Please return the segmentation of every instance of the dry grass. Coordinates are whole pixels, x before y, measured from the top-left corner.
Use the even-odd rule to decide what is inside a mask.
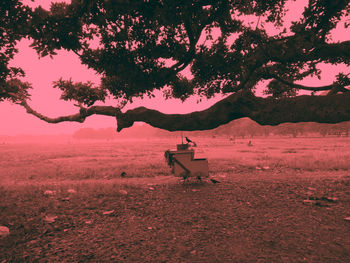
[[[0,146],[0,174],[3,182],[24,181],[30,180],[34,181],[49,180],[53,180],[57,181],[64,180],[101,179],[110,179],[120,177],[121,172],[126,171],[129,177],[151,177],[168,173],[168,169],[163,161],[163,155],[164,151],[160,142],[156,150],[152,143],[145,141],[119,141],[121,142],[76,143],[54,144],[9,144]]]
[[[248,140],[230,140],[197,138],[197,157],[208,157],[211,175],[220,180],[221,184],[191,182],[186,184],[179,183],[178,179],[171,176],[163,156],[164,151],[175,146],[176,141],[167,140],[89,143],[43,144],[9,144],[0,146],[0,224],[9,227],[11,235],[0,240],[0,262],[230,262],[350,262],[349,222],[343,219],[350,216],[350,183],[348,158],[350,154],[349,140],[343,138],[260,139],[252,139],[253,146],[248,146]],[[49,216],[57,216],[53,223],[44,220]],[[127,178],[119,178],[122,171],[127,172]],[[45,190],[56,191],[51,195],[45,195]],[[77,192],[68,193],[71,188]]]
[[[253,146],[248,146],[248,140],[236,140],[235,143],[223,140],[220,141],[221,145],[218,143],[212,148],[208,144],[207,155],[212,164],[226,160],[225,164],[225,168],[231,167],[233,171],[238,168],[256,169],[256,167],[262,167],[267,166],[271,169],[283,170],[288,169],[312,171],[350,170],[350,162],[348,161],[350,157],[350,140],[347,138],[270,138],[265,139],[259,138],[252,141]]]
[[[123,171],[127,173],[127,177],[151,177],[170,174],[170,170],[164,162],[164,151],[175,146],[178,141],[172,140],[149,141],[125,141],[81,143],[73,142],[58,144],[14,144],[0,145],[0,173],[2,182],[11,182],[53,180],[52,181],[94,179],[108,179],[119,178]],[[323,171],[350,170],[350,140],[346,138],[298,138],[252,139],[253,146],[248,146],[248,140],[237,140],[233,142],[226,139],[195,138],[199,146],[196,150],[196,156],[209,158],[210,174],[225,172],[238,172],[248,170],[255,170],[261,167],[268,167],[273,170],[284,170],[289,169],[309,171]]]

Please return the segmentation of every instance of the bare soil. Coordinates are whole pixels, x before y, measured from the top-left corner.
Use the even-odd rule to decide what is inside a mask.
[[[350,177],[347,171],[317,172],[296,172],[292,169],[280,172],[259,171],[219,174],[215,177],[220,183],[190,181],[183,183],[171,176],[105,180],[90,180],[51,182],[32,182],[17,184],[0,186],[0,224],[10,228],[10,235],[0,239],[0,262],[215,262],[350,262],[350,221],[345,219],[350,216]],[[57,191],[50,194],[44,194],[46,190]],[[68,193],[73,188],[76,192]]]

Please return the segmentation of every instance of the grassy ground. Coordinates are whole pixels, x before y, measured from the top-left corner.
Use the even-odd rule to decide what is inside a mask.
[[[0,239],[0,262],[168,262],[350,262],[350,222],[344,219],[350,216],[350,184],[349,167],[350,144],[348,139],[340,138],[313,139],[300,138],[296,139],[252,139],[253,146],[247,146],[248,140],[198,139],[197,157],[209,157],[210,175],[219,180],[219,184],[192,181],[184,183],[169,175],[170,171],[163,160],[163,152],[174,145],[175,141],[141,141],[42,145],[38,144],[9,144],[0,146],[0,225],[7,226],[12,233],[7,237]],[[119,178],[122,171],[127,173],[127,178]]]

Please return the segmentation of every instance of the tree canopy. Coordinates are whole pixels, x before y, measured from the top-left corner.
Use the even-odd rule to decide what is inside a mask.
[[[287,0],[140,0],[73,0],[69,3],[52,3],[49,11],[40,7],[33,9],[16,0],[4,0],[0,8],[0,101],[7,100],[25,107],[28,112],[47,122],[76,121],[83,122],[89,115],[98,114],[116,117],[119,131],[132,125],[136,121],[145,121],[153,126],[169,130],[200,130],[211,129],[238,118],[248,117],[262,124],[276,125],[280,123],[310,121],[332,123],[350,120],[349,88],[350,84],[350,39],[342,42],[333,42],[331,32],[340,24],[347,29],[350,24],[350,2],[342,0],[307,0],[302,17],[287,27],[283,17],[294,10],[287,10]],[[97,85],[88,81],[84,83],[61,79],[54,82],[52,87],[62,90],[61,99],[74,102],[79,108],[79,113],[50,119],[29,106],[31,84],[25,81],[25,73],[21,68],[10,67],[9,62],[17,51],[16,43],[24,37],[32,40],[31,46],[41,56],[57,56],[56,51],[62,49],[73,52],[80,58],[81,63],[96,71],[101,77],[101,84]],[[137,97],[152,96],[155,90],[161,90],[166,98],[178,98],[185,100],[191,96],[212,97],[219,94],[227,96],[206,110],[187,114],[166,114],[142,107],[122,112],[123,105]],[[310,76],[322,77],[323,72],[317,67],[321,62],[336,65],[346,65],[347,72],[339,72],[333,82],[326,86],[312,87],[301,85],[296,83]],[[262,80],[266,85],[264,92],[269,97],[265,98],[255,96],[256,87]],[[115,106],[95,106],[96,102],[104,102],[107,97],[115,98]],[[298,91],[311,91],[310,95],[299,96]],[[246,17],[253,17],[254,24],[246,24]],[[316,96],[317,91],[326,91],[327,96]],[[274,32],[268,30],[272,25]]]

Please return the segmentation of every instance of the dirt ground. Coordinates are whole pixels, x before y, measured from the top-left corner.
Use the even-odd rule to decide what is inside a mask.
[[[62,182],[58,184],[14,185],[1,188],[0,195],[1,202],[0,207],[1,223],[9,226],[11,234],[7,237],[0,239],[0,262],[350,262],[350,221],[344,219],[350,216],[350,176],[343,172],[327,174],[306,173],[302,176],[296,176],[291,172],[278,175],[267,172],[254,173],[228,174],[216,178],[221,183],[201,182],[191,181],[184,183],[173,177],[159,177],[138,179],[92,180],[76,182]],[[47,189],[55,192],[44,194]],[[54,218],[53,222],[49,222],[48,218]]]
[[[209,158],[210,176],[221,182],[214,184],[209,181],[199,182],[194,179],[184,183],[171,175],[170,169],[164,161],[164,151],[177,144],[175,140],[106,142],[35,144],[30,143],[4,144],[0,146],[0,225],[9,228],[10,235],[0,238],[0,263],[11,262],[315,262],[350,262],[350,141],[346,138],[298,138],[254,139],[250,147],[247,140],[210,139],[198,138],[196,156]],[[120,176],[122,171],[126,172],[125,179]]]

